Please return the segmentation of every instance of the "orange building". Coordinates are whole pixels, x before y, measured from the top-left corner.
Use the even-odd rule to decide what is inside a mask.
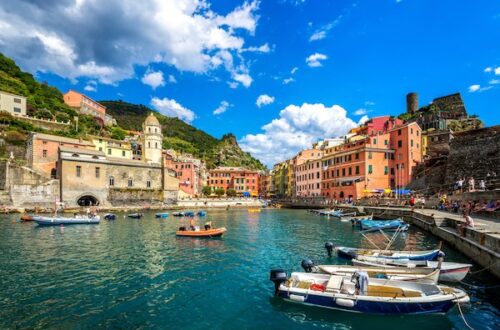
[[[270,197],[271,191],[271,175],[268,173],[263,172],[259,174],[258,185],[258,193],[259,197],[266,198]]]
[[[258,197],[259,179],[259,172],[238,167],[219,167],[209,171],[209,176],[207,181],[208,185],[214,190],[221,187],[225,192],[229,189],[234,189],[238,195],[249,195],[254,197]]]
[[[390,117],[380,117],[374,119],[375,123],[371,123],[352,133],[364,132],[369,134],[355,135],[350,135],[343,144],[326,149],[322,161],[323,168],[321,194],[326,198],[340,200],[350,200],[369,195],[376,191],[382,191],[389,189],[403,188],[410,182],[414,168],[422,159],[422,136],[420,127],[415,122],[404,125],[396,125]]]
[[[319,149],[309,149],[299,152],[293,159],[294,170],[293,189],[293,196],[300,197],[321,196],[321,182],[322,176],[321,161],[324,151]]]
[[[81,113],[93,116],[101,119],[104,123],[106,119],[106,110],[105,106],[104,106],[85,95],[75,91],[69,90],[64,96],[64,102],[69,106]]]
[[[176,175],[179,180],[179,190],[186,194],[186,195],[193,196],[201,194],[201,164],[200,160],[187,158],[183,159],[175,158],[167,153],[164,159],[165,167],[175,171]]]
[[[57,163],[59,156],[59,147],[62,146],[87,149],[91,150],[95,148],[94,144],[86,140],[69,138],[58,136],[39,133],[32,133],[28,140],[27,147],[27,157],[28,164],[32,169],[47,177],[57,178]]]

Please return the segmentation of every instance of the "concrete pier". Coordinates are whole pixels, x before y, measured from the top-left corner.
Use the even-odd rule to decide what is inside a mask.
[[[461,234],[457,226],[465,222],[460,215],[429,209],[417,209],[413,210],[406,208],[359,206],[339,206],[350,211],[362,212],[388,218],[402,218],[406,221],[423,229],[433,234],[452,246],[462,253],[469,257],[476,263],[487,269],[491,273],[500,278],[500,223],[497,221],[473,217],[476,228],[467,228]]]

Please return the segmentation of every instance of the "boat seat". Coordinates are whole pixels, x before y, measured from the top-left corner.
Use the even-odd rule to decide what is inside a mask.
[[[329,279],[326,286],[326,291],[340,291],[342,284],[343,280],[343,276],[332,275]]]

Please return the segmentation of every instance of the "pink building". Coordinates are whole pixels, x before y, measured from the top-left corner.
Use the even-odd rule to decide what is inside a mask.
[[[202,185],[200,173],[201,168],[201,164],[200,160],[194,159],[175,159],[171,155],[167,154],[165,157],[165,167],[166,167],[175,171],[178,179],[179,179],[179,190],[187,195],[192,196],[201,195],[201,185]]]
[[[315,149],[308,149],[300,152],[294,159],[294,175],[295,197],[306,197],[321,196],[321,159],[323,155],[323,150]]]

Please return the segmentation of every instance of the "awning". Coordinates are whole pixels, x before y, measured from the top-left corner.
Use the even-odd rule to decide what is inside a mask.
[[[250,193],[246,191],[241,194],[245,197],[250,197]]]
[[[363,178],[361,177],[352,177],[350,178],[339,178],[334,180],[337,182],[348,182],[353,181],[351,182],[357,181]]]

